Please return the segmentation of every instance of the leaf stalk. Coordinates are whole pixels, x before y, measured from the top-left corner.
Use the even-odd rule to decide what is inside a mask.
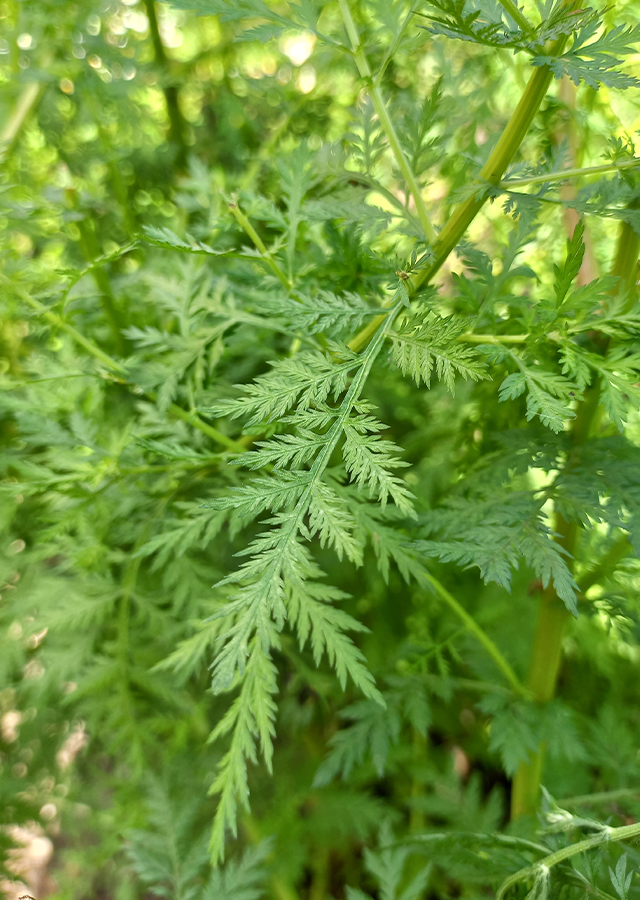
[[[499,186],[507,190],[523,186],[543,184],[564,180],[576,177],[586,177],[617,172],[640,167],[640,158],[633,158],[622,162],[603,164],[594,166],[570,168],[540,175],[502,181]]]
[[[478,640],[493,660],[515,692],[522,696],[528,697],[529,693],[497,646],[476,621],[450,592],[444,586],[441,582],[425,570],[422,574],[426,581],[432,586],[436,593],[450,608],[463,623],[468,631]]]
[[[284,271],[279,265],[266,246],[249,220],[240,209],[237,203],[230,203],[229,208],[236,220],[252,241],[273,273],[289,292],[292,288],[292,284]]]
[[[86,338],[82,333],[66,322],[64,318],[47,307],[19,286],[2,277],[2,281],[22,300],[50,323],[70,336],[75,342],[81,346],[92,356],[113,372],[117,373],[121,382],[141,396],[145,396],[154,401],[156,396],[149,392],[143,392],[136,386],[131,384],[126,377],[126,369],[124,365],[106,353]],[[194,428],[228,449],[239,453],[246,451],[246,445],[233,440],[205,422],[194,412],[190,412],[183,409],[173,402],[168,409],[172,416],[186,422]]]
[[[374,80],[367,58],[362,48],[359,35],[348,4],[348,0],[339,0],[340,8],[358,72],[365,82],[374,108],[392,151],[397,164],[408,187],[415,204],[417,212],[427,243],[432,244],[437,241],[437,234],[431,222],[418,184],[404,153],[380,90]]]
[[[532,866],[521,869],[505,880],[496,894],[496,900],[503,900],[508,890],[520,882],[533,877],[572,857],[596,847],[605,842],[616,842],[625,841],[640,835],[640,822],[615,828],[605,826],[595,835],[569,846],[562,848],[540,860]]]

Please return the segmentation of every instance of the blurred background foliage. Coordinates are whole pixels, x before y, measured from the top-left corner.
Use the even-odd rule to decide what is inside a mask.
[[[460,843],[441,849],[426,888],[425,852],[394,859],[364,849],[390,843],[390,832],[493,833],[507,826],[509,778],[517,761],[543,737],[550,742],[544,783],[557,798],[618,791],[587,802],[586,811],[621,824],[640,814],[638,567],[629,558],[613,580],[602,570],[590,589],[590,604],[567,636],[560,698],[539,716],[500,687],[494,665],[433,594],[405,584],[393,567],[386,585],[373,565],[331,572],[351,611],[372,629],[360,642],[389,705],[385,714],[340,686],[286,635],[278,659],[281,695],[273,778],[258,766],[251,769],[252,813],[243,815],[226,874],[209,868],[206,845],[214,801],[206,796],[221,751],[206,738],[227,704],[208,692],[211,635],[201,623],[221,600],[211,589],[247,539],[201,504],[236,477],[224,467],[226,449],[193,423],[192,410],[265,369],[267,360],[288,348],[288,336],[264,330],[245,310],[260,284],[244,260],[213,262],[139,241],[143,226],[171,231],[224,249],[249,243],[228,210],[228,197],[238,195],[266,241],[277,238],[286,161],[300,145],[318,161],[325,184],[340,183],[340,158],[358,172],[357,141],[372,124],[352,58],[299,29],[269,41],[237,41],[238,24],[147,0],[0,0],[0,213],[2,285],[0,464],[2,471],[0,582],[0,824],[7,879],[16,881],[15,847],[36,835],[45,864],[23,875],[36,897],[128,899],[153,891],[167,897],[249,898],[262,889],[277,900],[343,898],[348,884],[383,898],[401,896],[377,877],[394,866],[418,897],[490,897],[478,857]],[[426,199],[441,224],[518,100],[529,70],[525,58],[435,38],[415,29],[386,66],[384,89],[417,171],[431,171]],[[421,392],[387,369],[373,375],[370,394],[412,466],[406,478],[425,510],[486,452],[483,410],[490,406],[494,431],[511,427],[512,408],[496,406],[494,384],[460,385],[454,399],[439,385]],[[390,225],[393,202],[381,196],[366,217],[356,178],[338,202],[353,201],[354,214],[325,214],[302,227],[298,262],[333,292],[376,289],[390,273],[384,258],[403,260],[415,241],[406,217]],[[581,88],[579,103],[555,87],[524,148],[514,175],[545,160],[600,163],[614,142],[638,147],[639,94]],[[511,594],[469,571],[433,564],[524,678],[535,617],[531,571],[517,571]],[[548,204],[526,242],[526,263],[548,284],[566,235],[562,206]],[[497,261],[515,228],[495,202],[476,218],[468,236]],[[360,3],[359,23],[372,37],[372,59],[381,62],[390,46],[389,18],[396,22],[407,4]],[[595,263],[607,271],[616,233],[607,217],[588,220]],[[112,359],[127,359],[126,376],[92,359],[55,317],[61,317]],[[461,290],[477,259],[452,260],[441,273],[445,298]],[[360,729],[354,758],[322,762],[344,727]],[[381,156],[377,171],[396,199],[401,194],[392,162]],[[437,112],[423,135],[418,124],[438,83]],[[638,21],[637,5],[616,4],[617,21]],[[325,8],[327,31],[338,27],[337,5]],[[638,416],[627,426],[633,441],[640,439]],[[327,568],[336,567],[327,551],[317,551]],[[594,559],[608,535],[594,536]]]

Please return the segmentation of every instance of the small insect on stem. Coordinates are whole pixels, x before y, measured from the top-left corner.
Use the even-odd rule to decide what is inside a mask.
[[[409,279],[410,275],[407,271],[398,269],[395,274],[401,280],[405,281]]]

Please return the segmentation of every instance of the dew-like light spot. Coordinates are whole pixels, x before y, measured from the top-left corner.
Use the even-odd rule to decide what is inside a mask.
[[[300,71],[296,83],[297,88],[301,93],[306,94],[310,93],[314,88],[316,84],[316,76],[315,69],[310,65],[305,65]]]
[[[57,807],[52,803],[46,803],[40,810],[40,817],[48,821],[52,820],[57,814]]]
[[[280,43],[280,48],[295,66],[302,66],[312,53],[316,40],[316,36],[305,31],[304,33],[283,38]]]

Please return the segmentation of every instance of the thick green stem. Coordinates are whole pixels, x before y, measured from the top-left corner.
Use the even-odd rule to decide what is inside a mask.
[[[277,874],[273,874],[270,880],[270,885],[274,900],[299,900],[299,896],[295,890]],[[249,840],[253,845],[257,845],[264,839],[264,835],[261,831],[259,824],[251,814],[247,813],[242,820],[243,828]]]
[[[564,147],[574,165],[580,165],[582,158],[582,145],[576,124],[576,86],[566,74],[560,82],[559,97],[565,107],[560,107],[556,126],[551,132],[551,139],[559,151]],[[590,231],[585,222],[583,238],[585,250],[577,279],[579,287],[587,284],[599,277],[599,269]],[[565,204],[562,213],[568,237],[572,236],[580,220],[579,213],[569,204],[575,198],[575,185],[565,179],[559,186],[559,196]]]
[[[420,801],[426,796],[426,786],[423,778],[414,776],[411,780],[410,791],[411,803],[409,817],[409,828],[412,833],[423,833],[427,826],[425,811],[420,808]],[[424,733],[414,729],[412,736],[412,750],[413,764],[417,767],[424,761],[427,751],[427,739]]]
[[[480,179],[497,186],[508,166],[514,157],[531,125],[551,82],[553,75],[547,67],[540,67],[534,71],[516,108],[487,162],[480,172]],[[457,207],[440,234],[434,250],[436,257],[431,267],[437,271],[451,252],[459,242],[466,230],[486,201],[486,193],[481,189]],[[550,55],[555,55],[561,52],[561,46],[556,46]],[[563,40],[557,44],[565,45]],[[426,281],[426,274],[421,280]]]
[[[507,335],[479,334],[465,332],[459,336],[458,340],[463,343],[480,344],[493,344],[497,345],[512,344],[525,344],[530,336],[523,334]]]
[[[622,226],[611,274],[621,279],[616,292],[622,292],[627,298],[625,311],[629,312],[637,296],[637,290],[636,286],[639,278],[638,260],[640,248],[640,238],[631,225],[625,222]],[[631,204],[630,208],[637,209],[640,204],[640,199]]]
[[[537,625],[532,650],[527,684],[535,700],[540,703],[546,703],[555,695],[562,654],[562,641],[565,625],[569,618],[569,614],[550,586],[542,594]],[[544,758],[545,746],[541,745],[527,763],[521,763],[512,783],[511,812],[512,818],[535,812],[538,803]],[[617,251],[611,273],[621,279],[614,291],[625,291],[627,308],[632,307],[635,297],[635,288],[640,241],[630,225],[623,223],[620,232]],[[572,427],[572,444],[576,449],[586,442],[597,416],[600,395],[599,384],[595,384],[586,394]],[[568,523],[557,514],[555,528],[559,535],[558,543],[567,551],[571,567],[575,556],[578,532],[576,523]],[[566,467],[572,466],[571,454]]]
[[[480,180],[497,186],[524,139],[543,100],[553,76],[548,67],[538,67],[532,74],[519,102],[501,136],[480,173]],[[469,225],[484,205],[488,196],[485,188],[481,184],[475,193],[457,206],[432,247],[432,257],[428,265],[411,276],[406,284],[409,295],[414,295],[433,279],[449,255],[463,237]],[[378,329],[385,315],[381,315],[372,320],[348,345],[357,352],[365,346]],[[561,55],[567,38],[561,36],[549,49],[549,55]]]
[[[565,627],[571,616],[550,583],[542,593],[528,672],[527,685],[535,702],[542,704],[549,702],[555,695],[562,656],[562,643]],[[542,744],[531,756],[528,762],[521,763],[513,779],[511,797],[511,819],[534,813],[538,804],[546,745]],[[598,409],[599,391],[597,386],[588,391],[572,429],[572,443],[576,448],[587,440]],[[555,529],[559,536],[556,542],[566,550],[569,568],[573,569],[578,533],[576,522],[568,523],[558,513],[555,523]],[[566,466],[571,466],[571,458]]]
[[[565,625],[569,617],[569,613],[564,605],[557,597],[554,591],[550,586],[542,595],[527,684],[533,698],[538,703],[545,703],[552,699],[554,695],[561,662],[562,641]],[[531,757],[529,761],[521,763],[513,780],[511,799],[511,818],[534,811],[537,807],[539,795],[544,755],[544,747],[540,747]]]
[[[164,84],[163,88],[170,125],[169,136],[169,141],[176,147],[177,153],[176,163],[180,169],[186,161],[187,151],[186,134],[186,123],[179,106],[177,85],[169,82]],[[144,0],[156,62],[163,72],[165,79],[170,79],[171,75],[170,68],[170,61],[167,57],[160,33],[155,4],[155,0]]]
[[[325,900],[328,894],[329,869],[330,865],[330,854],[328,849],[322,848],[318,848],[313,856],[311,866],[311,882],[308,894],[308,900]]]
[[[627,799],[636,799],[640,794],[640,789],[636,788],[623,788],[615,790],[563,798],[556,801],[559,807],[563,809],[568,809],[579,806],[605,804]]]
[[[414,201],[416,209],[426,240],[429,244],[434,244],[437,239],[437,234],[430,220],[419,186],[403,151],[392,121],[388,113],[382,94],[374,80],[365,54],[361,47],[360,40],[347,0],[338,0],[356,64],[361,77],[365,80],[369,95],[383,130],[386,136],[398,166]]]

